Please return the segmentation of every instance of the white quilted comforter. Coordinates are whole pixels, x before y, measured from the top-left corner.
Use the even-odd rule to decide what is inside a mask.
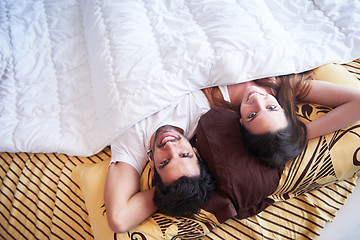
[[[240,0],[236,1],[214,0],[122,0],[0,0],[0,151],[19,152],[55,152],[85,156],[94,154],[108,144],[110,140],[122,133],[136,122],[179,99],[187,92],[209,86],[247,81],[261,77],[308,70],[329,62],[345,63],[360,57],[360,6],[358,0],[339,1],[335,0]]]

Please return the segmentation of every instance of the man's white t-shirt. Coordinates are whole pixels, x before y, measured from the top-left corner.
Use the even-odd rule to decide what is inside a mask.
[[[201,90],[190,93],[181,98],[179,101],[165,108],[137,123],[122,135],[113,141],[111,143],[111,147],[112,155],[110,164],[114,162],[124,162],[129,164],[137,170],[140,175],[147,162],[147,157],[146,153],[150,146],[150,139],[154,132],[160,127],[164,125],[170,125],[178,127],[184,130],[184,136],[190,138],[194,135],[200,116],[210,110],[210,107],[207,99]]]

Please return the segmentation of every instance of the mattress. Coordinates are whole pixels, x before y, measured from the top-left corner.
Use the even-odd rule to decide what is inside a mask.
[[[95,206],[101,210],[100,216],[94,215],[94,209],[89,203],[89,199],[99,198],[99,189],[104,188],[105,175],[108,162],[111,156],[111,149],[107,147],[97,154],[90,157],[80,157],[54,153],[12,153],[4,152],[0,154],[0,239],[133,239],[161,239],[167,235],[170,240],[172,231],[176,231],[169,220],[158,214],[153,215],[150,226],[145,224],[145,234],[137,231],[117,235],[107,231],[103,205],[99,204]],[[337,182],[307,194],[296,194],[289,199],[277,202],[272,206],[259,214],[249,218],[240,220],[232,219],[216,227],[210,233],[207,224],[203,229],[208,229],[206,235],[200,239],[265,239],[269,236],[284,239],[288,238],[305,239],[357,239],[359,235],[359,179],[349,178],[348,180]],[[103,172],[90,172],[88,188],[93,190],[92,195],[81,185],[75,169],[97,168],[102,164]],[[184,236],[194,236],[194,229],[199,229],[199,222],[181,221],[174,221],[179,227],[182,239],[192,239]],[[360,60],[343,65],[360,79]],[[217,224],[213,221],[213,227]],[[293,172],[297,171],[296,167]]]

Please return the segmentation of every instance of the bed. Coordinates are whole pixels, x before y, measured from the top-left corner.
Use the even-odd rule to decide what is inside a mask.
[[[45,238],[80,239],[106,238],[133,239],[183,238],[225,239],[240,235],[244,238],[273,238],[279,228],[260,221],[269,217],[256,216],[245,223],[234,220],[219,226],[206,212],[192,223],[184,219],[169,219],[157,214],[148,220],[154,224],[164,222],[162,226],[144,234],[136,230],[120,236],[105,230],[103,207],[94,212],[89,202],[97,194],[88,196],[85,186],[90,182],[101,188],[104,171],[99,171],[111,155],[109,142],[140,120],[178,100],[188,92],[206,87],[248,81],[262,77],[306,71],[330,63],[340,63],[353,74],[358,74],[360,51],[360,7],[357,0],[340,3],[336,1],[252,1],[105,1],[95,0],[37,1],[5,1],[0,1],[0,134],[0,174],[1,178],[0,213],[0,237],[4,239],[41,239]],[[357,190],[355,176],[314,190],[309,195],[303,194],[284,199],[278,194],[277,209],[284,209],[279,214],[287,225],[286,235],[313,238],[318,237],[326,222],[332,221],[350,193]],[[304,231],[295,224],[285,221],[294,211],[291,206],[325,197],[334,192],[342,193],[334,197],[336,206],[319,203],[323,207],[321,212],[315,203],[305,212],[315,211],[322,216],[321,221],[311,221]],[[347,226],[356,229],[357,222],[352,214],[346,213],[350,217]],[[336,222],[325,230],[335,237]],[[358,197],[349,204],[355,210]],[[144,173],[144,188],[150,183]],[[95,183],[88,179],[97,176]],[[275,214],[272,210],[262,214]],[[181,235],[176,229],[184,229]],[[149,228],[147,221],[142,227]],[[257,231],[255,236],[248,232]],[[201,216],[211,220],[201,220]]]

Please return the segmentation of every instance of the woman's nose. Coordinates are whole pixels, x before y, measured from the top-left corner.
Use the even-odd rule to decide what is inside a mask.
[[[264,101],[266,97],[267,96],[261,95],[255,95],[257,96],[253,96],[252,99],[253,104],[254,104],[259,107],[262,107],[264,105]]]

